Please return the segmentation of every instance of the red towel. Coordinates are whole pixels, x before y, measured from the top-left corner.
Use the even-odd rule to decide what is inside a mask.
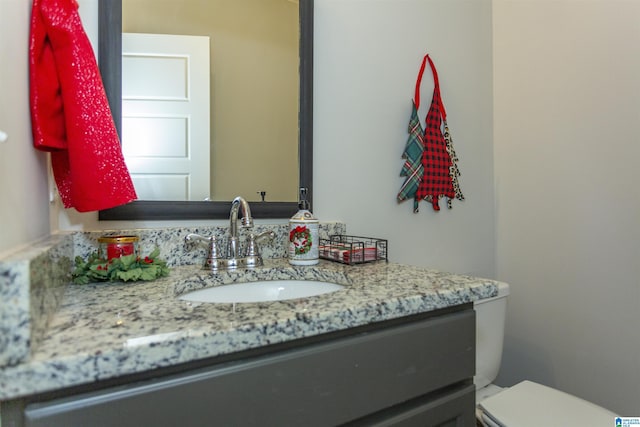
[[[34,0],[32,8],[30,50],[30,93],[33,141],[35,148],[51,152],[53,171],[60,196],[66,208],[73,207],[80,212],[92,211],[110,208],[130,202],[137,198],[123,155],[92,47],[84,31],[78,12],[78,3],[74,0]]]

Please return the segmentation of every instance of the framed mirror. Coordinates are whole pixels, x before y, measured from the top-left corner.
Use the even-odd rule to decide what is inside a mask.
[[[313,194],[312,178],[313,134],[313,0],[299,0],[299,86],[298,135],[299,187],[307,188],[307,199],[311,201]],[[107,93],[118,132],[121,132],[122,120],[122,5],[121,0],[99,0],[99,62],[104,85]],[[228,219],[231,201],[161,201],[139,200],[128,204],[99,212],[99,220],[181,220],[204,219]],[[250,203],[254,218],[290,218],[298,209],[297,201],[264,201]],[[238,168],[242,168],[242,162],[238,161]]]

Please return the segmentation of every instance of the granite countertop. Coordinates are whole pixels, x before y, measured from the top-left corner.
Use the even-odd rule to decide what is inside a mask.
[[[44,337],[25,362],[0,368],[0,400],[7,400],[36,393],[45,392],[249,349],[457,305],[493,296],[497,293],[497,281],[452,274],[411,266],[382,262],[351,266],[325,261],[310,267],[293,267],[284,259],[266,259],[264,268],[211,273],[194,266],[173,267],[169,277],[150,282],[68,285],[59,308],[52,318]],[[259,303],[216,304],[187,302],[178,298],[179,294],[209,286],[269,279],[291,279],[324,280],[345,285],[344,289],[332,293],[301,299]]]

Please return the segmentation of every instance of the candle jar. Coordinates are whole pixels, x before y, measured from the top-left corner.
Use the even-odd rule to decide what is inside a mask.
[[[103,236],[97,239],[100,244],[100,249],[99,253],[100,257],[104,258],[105,252],[107,260],[111,260],[123,256],[134,254],[138,254],[138,242],[139,238],[136,236]]]

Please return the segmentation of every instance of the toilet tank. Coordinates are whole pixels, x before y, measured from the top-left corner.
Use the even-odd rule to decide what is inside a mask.
[[[500,367],[502,355],[506,316],[507,298],[509,294],[509,284],[498,282],[498,296],[481,300],[474,302],[474,308],[476,312],[476,375],[473,379],[477,389],[482,388],[492,383],[497,376]]]

